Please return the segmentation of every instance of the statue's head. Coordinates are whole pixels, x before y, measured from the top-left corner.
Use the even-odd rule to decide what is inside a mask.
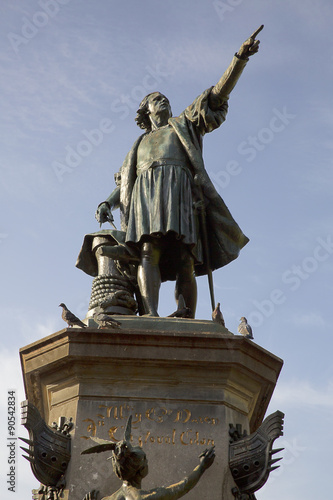
[[[148,133],[151,129],[151,124],[150,115],[156,113],[163,113],[168,114],[168,118],[172,116],[171,107],[169,101],[166,96],[165,96],[159,92],[154,92],[147,95],[141,102],[135,119],[139,127],[146,130]]]
[[[140,446],[132,446],[130,442],[131,440],[131,425],[132,417],[130,416],[127,422],[124,434],[124,439],[116,443],[94,437],[90,438],[99,444],[83,451],[82,454],[98,453],[109,450],[112,450],[112,456],[108,458],[112,460],[113,470],[118,477],[124,481],[128,481],[132,484],[140,484],[141,480],[148,474],[148,461],[145,453]]]
[[[128,441],[124,440],[119,442],[118,442],[112,454],[111,458],[114,472],[121,480],[131,482],[134,478],[142,479],[148,475],[148,461],[145,453],[141,447],[137,446],[133,447]]]

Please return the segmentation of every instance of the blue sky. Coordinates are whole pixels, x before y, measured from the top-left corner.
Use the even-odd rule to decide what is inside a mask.
[[[135,111],[143,95],[157,89],[169,96],[174,116],[180,113],[200,92],[217,82],[241,44],[262,23],[260,52],[250,60],[229,101],[229,116],[220,129],[205,137],[204,154],[206,167],[232,214],[250,240],[237,261],[214,273],[215,296],[221,303],[227,326],[235,334],[240,316],[246,316],[254,329],[255,342],[282,358],[285,364],[268,411],[282,410],[286,413],[284,437],[277,442],[286,448],[281,467],[257,495],[258,499],[310,500],[327,496],[330,486],[333,401],[332,334],[331,326],[333,253],[332,205],[333,179],[332,156],[333,57],[329,41],[333,26],[333,6],[330,0],[274,2],[262,0],[189,1],[144,1],[6,0],[1,1],[0,149],[2,218],[0,228],[1,276],[3,295],[0,306],[2,328],[0,362],[3,385],[1,389],[1,412],[4,416],[6,389],[17,388],[19,401],[24,399],[17,349],[64,327],[58,306],[63,300],[80,318],[86,316],[92,279],[74,267],[84,234],[98,230],[94,215],[97,206],[114,188],[113,177],[140,131],[134,121]],[[37,485],[27,462],[19,460],[19,489],[11,498],[29,498],[30,490]],[[210,319],[210,304],[206,278],[199,278],[198,318]],[[174,311],[173,283],[165,285],[160,310],[162,315]],[[4,440],[1,446],[2,471],[7,469]]]

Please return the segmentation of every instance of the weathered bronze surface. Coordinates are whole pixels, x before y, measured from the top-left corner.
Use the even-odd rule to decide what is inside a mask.
[[[141,486],[142,480],[148,475],[148,461],[145,453],[141,447],[131,445],[131,428],[132,416],[130,416],[126,426],[123,440],[116,442],[118,443],[94,438],[90,438],[99,444],[83,451],[82,454],[98,453],[110,450],[113,452],[111,457],[114,474],[124,482],[120,489],[110,496],[104,498],[104,500],[117,500],[126,499],[139,500],[143,499],[148,500],[152,499],[157,500],[175,500],[183,496],[195,487],[203,474],[213,463],[215,456],[214,447],[205,450],[200,456],[200,463],[187,477],[175,484],[165,487],[158,487],[151,490],[142,490]],[[83,497],[86,499],[90,497],[96,497],[96,490]]]
[[[261,488],[267,480],[271,471],[279,467],[273,465],[282,459],[280,458],[272,458],[274,454],[283,450],[281,449],[272,449],[274,441],[283,434],[283,425],[284,413],[278,411],[268,416],[256,431],[248,436],[246,432],[242,434],[241,426],[230,425],[229,433],[231,440],[229,451],[229,463],[230,469],[237,487],[232,490],[236,499],[243,499],[243,495],[248,495],[249,499],[254,498],[253,493]]]
[[[151,316],[158,316],[159,289],[162,281],[176,280],[176,301],[181,294],[187,305],[195,316],[197,296],[195,275],[209,274],[212,291],[211,271],[227,264],[237,257],[241,249],[248,241],[214,187],[205,169],[202,156],[202,137],[220,126],[226,118],[229,96],[237,82],[250,56],[258,51],[259,41],[255,39],[262,26],[245,41],[218,83],[205,91],[178,117],[173,117],[168,99],[157,91],[146,96],[141,103],[136,116],[137,124],[146,131],[135,143],[126,158],[116,179],[117,187],[106,200],[97,207],[96,219],[101,223],[111,220],[111,210],[120,208],[121,228],[126,234],[125,244],[140,251],[140,260],[137,273],[137,279],[143,302],[143,312]],[[202,209],[203,199],[206,205],[204,217],[197,215]],[[212,294],[212,307],[214,302]]]
[[[35,490],[35,495],[48,495],[48,498],[57,498],[60,492],[65,486],[65,475],[67,467],[71,457],[71,438],[69,434],[74,425],[71,420],[68,420],[63,417],[59,418],[59,424],[53,423],[52,428],[47,425],[41,416],[37,408],[31,402],[25,401],[21,403],[21,409],[22,423],[29,432],[29,439],[19,438],[30,446],[28,448],[20,447],[28,455],[23,455],[30,463],[33,474],[42,484],[39,490]]]
[[[123,231],[111,230],[102,230],[98,232],[85,235],[83,244],[77,259],[76,266],[88,274],[94,277],[91,296],[87,318],[91,318],[102,310],[104,314],[111,315],[115,314],[134,315],[137,311],[140,305],[140,295],[138,290],[136,277],[137,271],[137,263],[139,260],[139,254],[133,251],[124,244],[126,235]],[[134,294],[137,294],[137,300],[134,299]]]

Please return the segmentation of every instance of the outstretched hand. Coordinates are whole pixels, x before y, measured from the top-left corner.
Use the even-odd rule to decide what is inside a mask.
[[[200,454],[199,459],[200,457],[200,463],[204,470],[208,469],[213,463],[215,458],[215,446],[205,450],[204,452]]]
[[[242,45],[239,50],[237,54],[240,58],[245,59],[258,52],[259,48],[260,41],[256,39],[257,35],[261,32],[265,25],[261,25]]]

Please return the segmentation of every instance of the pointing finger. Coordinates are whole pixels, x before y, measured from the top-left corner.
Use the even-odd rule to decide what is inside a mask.
[[[260,32],[261,32],[264,27],[264,25],[261,25],[251,36],[250,38],[255,39]]]

